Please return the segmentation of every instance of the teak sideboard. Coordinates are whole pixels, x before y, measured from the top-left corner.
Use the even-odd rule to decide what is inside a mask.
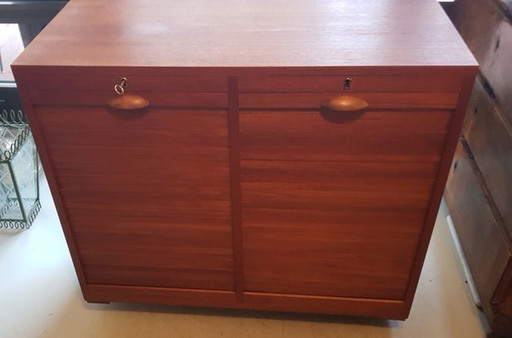
[[[13,69],[39,150],[85,299],[91,302],[139,302],[360,315],[404,319],[408,316],[451,162],[477,65],[441,8],[434,0],[392,0],[358,1],[339,0],[187,1],[152,1],[149,5],[136,0],[72,0],[15,62]]]

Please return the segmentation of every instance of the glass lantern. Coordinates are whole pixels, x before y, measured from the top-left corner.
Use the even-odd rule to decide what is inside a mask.
[[[0,230],[15,231],[21,231],[29,228],[40,210],[39,189],[39,169],[37,152],[30,129],[21,110],[4,110],[0,111]]]

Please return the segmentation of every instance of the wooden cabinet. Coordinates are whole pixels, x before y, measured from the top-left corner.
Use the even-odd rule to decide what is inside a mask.
[[[73,0],[13,66],[45,167],[86,301],[160,302],[174,304],[360,315],[405,319],[409,312],[452,157],[476,66],[436,2],[418,1],[405,4],[389,0],[357,5],[349,1],[316,1],[273,3],[226,1],[227,12],[204,0],[197,6],[160,1],[149,6],[130,0],[100,5],[96,2]],[[112,87],[123,77],[127,78],[126,92],[142,96],[151,103],[147,109],[130,112],[107,108],[106,102],[116,95]],[[338,95],[348,95],[368,101],[368,109],[341,112],[326,108],[326,102]],[[69,50],[66,57],[52,51],[56,44],[91,39]],[[109,24],[77,29],[70,22],[81,23],[93,13],[97,21]],[[354,11],[359,15],[360,29],[372,37],[356,43]],[[106,46],[105,34],[124,39],[125,47]],[[424,29],[439,37],[435,43],[421,40]],[[394,10],[404,11],[404,5],[412,18],[397,19]],[[404,29],[421,20],[420,29],[416,34]],[[84,54],[86,47],[100,53],[88,59]],[[379,35],[378,25],[388,27],[390,35]],[[430,51],[447,45],[442,56]],[[391,7],[386,17],[375,8]],[[116,11],[116,18],[101,21],[111,11]],[[138,13],[117,7],[123,2],[123,8],[137,7]],[[419,50],[408,50],[406,40]],[[275,16],[286,8],[286,16]]]

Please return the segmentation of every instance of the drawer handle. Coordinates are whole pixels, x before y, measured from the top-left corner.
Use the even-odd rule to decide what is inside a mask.
[[[340,112],[361,112],[365,111],[368,106],[368,102],[363,99],[357,97],[345,95],[340,95],[335,97],[331,98],[325,106],[327,108],[330,110]]]
[[[113,98],[107,101],[107,105],[111,108],[119,110],[131,111],[136,110],[140,110],[145,108],[149,106],[149,101],[141,96],[132,94],[126,94],[125,89],[127,85],[128,80],[124,77],[120,79],[120,84],[114,85],[114,90],[119,96]]]
[[[107,105],[113,109],[124,110],[138,110],[143,109],[149,106],[149,101],[146,99],[138,95],[128,94],[124,94],[119,96],[112,99],[108,100]]]

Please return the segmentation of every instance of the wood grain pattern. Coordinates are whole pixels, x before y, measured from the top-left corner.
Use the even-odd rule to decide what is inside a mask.
[[[458,136],[462,127],[464,116],[476,73],[476,69],[471,73],[461,78],[461,89],[456,108],[454,112],[445,143],[436,180],[428,206],[428,210],[420,239],[418,244],[414,263],[410,275],[409,285],[406,294],[406,307],[411,308],[414,297],[419,281],[420,275],[427,252],[430,241],[445,188],[446,181],[449,175],[451,161],[454,155],[458,140]]]
[[[465,0],[454,2],[450,17],[480,64],[480,73],[475,85],[467,111],[463,132],[468,144],[471,158],[463,160],[473,169],[453,174],[454,178],[447,187],[447,201],[455,221],[467,222],[467,224],[455,224],[474,279],[478,280],[477,289],[484,303],[483,308],[489,320],[493,336],[506,338],[512,334],[511,303],[507,298],[512,284],[510,225],[510,192],[510,143],[512,139],[512,121],[510,112],[512,107],[510,61],[512,54],[512,27],[507,13],[503,11],[503,2],[496,0]],[[468,219],[476,209],[479,213],[475,219]],[[475,191],[477,196],[470,197],[464,196]]]
[[[491,325],[492,332],[498,337],[502,336],[505,337],[512,331],[512,288],[509,286],[512,285],[512,260],[509,260],[501,279],[491,301],[491,306],[493,311],[492,314],[494,318]]]
[[[148,90],[132,91],[127,92],[139,95],[148,100],[151,107],[168,107],[217,108],[227,109],[227,93],[191,93],[169,92],[164,89],[160,90],[146,89]],[[36,105],[55,106],[97,106],[101,107],[105,106],[109,100],[119,96],[112,89],[108,91],[102,90],[79,91],[63,90],[56,91],[50,90],[35,90],[31,92],[31,99]]]
[[[404,319],[407,315],[403,308],[403,302],[399,301],[371,299],[297,295],[245,292],[243,302],[236,299],[234,292],[211,290],[201,290],[178,288],[132,287],[128,286],[97,285],[90,285],[91,300],[97,302],[113,301],[124,302],[149,302],[159,304],[188,305],[206,307],[223,307],[243,309],[253,309],[279,311],[289,311],[309,313],[343,314],[350,313],[357,315],[400,319]]]
[[[235,77],[228,77],[229,95],[228,126],[229,144],[231,196],[231,218],[232,230],[233,250],[234,272],[235,289],[238,300],[243,299],[244,283],[243,272],[244,274],[243,259],[243,236],[241,226],[241,198],[240,175],[239,133],[239,104],[238,79]]]
[[[474,65],[474,61],[440,6],[434,1],[413,0],[405,2],[398,0],[376,0],[371,2],[330,0],[324,1],[304,0],[299,7],[293,0],[274,1],[270,0],[242,2],[235,0],[226,0],[220,3],[203,0],[194,0],[183,3],[168,1],[153,2],[149,5],[136,0],[111,1],[91,0],[71,1],[31,44],[26,52],[16,61],[16,65],[50,65],[130,67],[309,67],[350,66],[459,65]],[[62,46],[74,46],[64,50]]]
[[[510,61],[512,53],[512,22],[502,19],[499,23],[497,28],[491,41],[492,45],[485,58],[481,64],[481,70],[491,87],[506,115],[509,124],[512,124],[512,84],[510,80],[512,77],[512,67],[510,67]]]
[[[463,251],[481,298],[483,307],[487,314],[491,316],[492,323],[491,299],[498,283],[510,258],[510,252],[507,243],[504,239],[496,220],[489,206],[485,193],[481,190],[482,178],[474,161],[468,157],[460,143],[459,143],[448,181],[445,195]]]
[[[493,36],[497,26],[501,18],[498,8],[494,5],[492,0],[477,1],[473,0],[466,0],[464,1],[458,1],[453,4],[453,8],[450,13],[452,22],[479,63],[483,61],[488,53],[495,47],[493,44]]]
[[[107,93],[113,93],[113,86],[119,82],[121,77],[125,77],[127,81],[126,91],[152,91],[174,93],[226,93],[228,90],[227,78],[223,76],[185,76],[173,74],[167,75],[158,73],[150,76],[147,73],[134,71],[133,69],[122,69],[114,68],[112,69],[105,69],[99,72],[89,71],[85,72],[74,69],[64,72],[58,76],[52,77],[52,81],[48,81],[48,77],[52,76],[52,72],[39,70],[33,73],[30,84],[31,88],[43,88],[50,91],[60,90],[79,91],[103,91]]]
[[[494,94],[498,99],[503,109],[507,116],[509,123],[512,123],[512,84],[510,80],[512,77],[512,69],[510,66],[510,57],[512,54],[512,25],[499,6],[496,5],[496,1],[490,0],[468,0],[464,1],[458,1],[454,6],[452,18],[455,25],[468,46],[475,56],[480,65],[480,70],[488,83]]]
[[[80,289],[85,300],[88,296],[88,286],[84,268],[80,260],[77,247],[76,242],[73,236],[73,232],[69,224],[69,218],[65,209],[62,197],[58,190],[57,179],[53,169],[53,165],[49,157],[48,147],[44,140],[44,134],[41,126],[36,118],[35,107],[27,100],[25,100],[23,108],[25,114],[30,121],[30,128],[35,142],[37,146],[38,154],[45,169],[45,173],[56,209],[59,217],[66,242],[70,252],[72,262],[80,285]],[[17,88],[21,96],[25,97],[29,97],[29,88],[22,85]],[[21,70],[22,78],[22,83],[30,83],[30,74]]]
[[[363,92],[385,92],[389,93],[398,92],[405,92],[412,93],[416,92],[455,93],[460,90],[460,79],[449,74],[432,76],[426,75],[419,77],[411,74],[399,76],[395,75],[382,76],[370,75],[353,75],[348,73],[335,76],[265,76],[240,77],[239,84],[241,93],[251,92],[256,93],[296,93],[333,92],[341,90],[346,91],[344,81],[347,77],[351,79],[350,91]]]
[[[245,281],[248,290],[269,292],[391,299],[403,299],[415,250],[426,212],[426,208],[437,171],[437,164],[427,163],[408,163],[397,166],[393,163],[367,163],[242,161],[242,211],[244,235]]]
[[[464,130],[464,134],[471,149],[480,170],[484,178],[485,184],[489,190],[503,220],[505,227],[504,232],[508,234],[508,239],[512,238],[512,211],[510,207],[510,202],[512,199],[512,167],[512,126],[505,124],[503,118],[504,114],[500,107],[495,101],[488,97],[479,81],[477,81],[473,92],[472,99],[468,107],[468,112],[465,123]]]
[[[403,319],[408,315],[449,163],[461,121],[468,79],[474,75],[476,63],[435,1],[376,0],[371,2],[340,0],[222,1],[191,0],[185,3],[159,0],[150,4],[134,0],[72,0],[13,65],[50,180],[87,301],[129,301],[379,316]],[[332,115],[318,107],[343,90],[337,84],[347,74],[355,79],[351,91],[369,99],[371,109],[365,114]],[[147,98],[151,105],[146,111],[129,114],[105,110],[105,102],[113,96],[112,87],[122,75],[129,79],[127,92]]]
[[[492,307],[495,312],[499,312],[503,316],[512,317],[512,288],[509,287],[512,283],[512,260],[509,260],[496,289],[493,295],[491,302]],[[495,313],[496,317],[500,314]],[[512,326],[508,325],[511,329]],[[509,320],[510,323],[510,317]]]
[[[226,111],[191,111],[154,109],[142,114],[129,115],[112,113],[103,108],[40,108],[35,111],[45,134],[58,184],[74,234],[88,283],[188,287],[230,290],[234,288],[231,232],[227,122]]]
[[[406,109],[419,108],[436,108],[453,109],[456,105],[458,97],[457,93],[391,93],[379,92],[375,93],[350,91],[350,95],[362,98],[369,103],[370,108],[379,108],[383,109],[398,108]],[[296,108],[311,109],[317,109],[334,97],[347,92],[341,90],[337,92],[301,93],[246,93],[240,95],[240,105],[241,109],[267,108],[267,109],[278,108],[285,108],[292,109]]]
[[[324,116],[318,112],[290,111],[253,111],[241,112],[240,122],[241,159],[293,160],[359,161],[438,161],[441,155],[448,127],[452,116],[450,111],[383,111],[369,110],[363,114],[335,114],[333,118],[339,121],[328,121],[333,115]]]

